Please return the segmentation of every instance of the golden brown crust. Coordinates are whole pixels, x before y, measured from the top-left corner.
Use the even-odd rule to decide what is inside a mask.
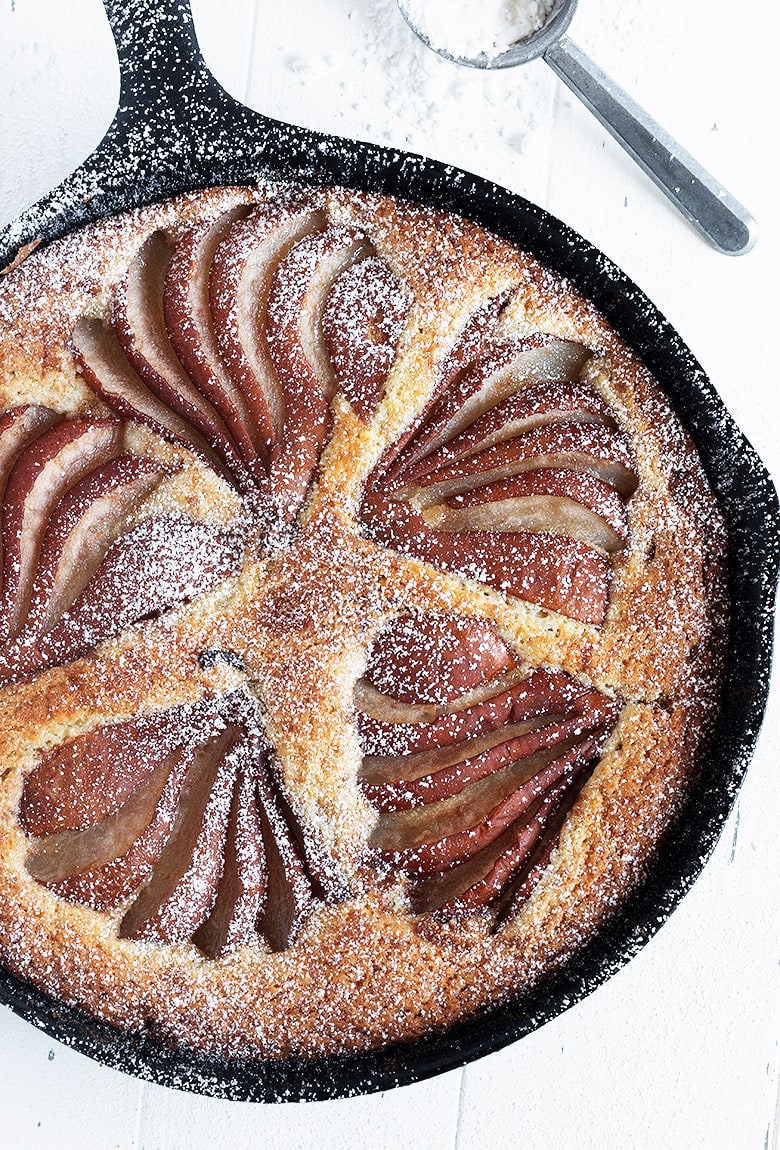
[[[337,397],[333,432],[295,543],[263,554],[250,544],[241,574],[191,604],[108,643],[92,655],[0,691],[0,957],[9,970],[121,1027],[145,1028],[162,1039],[213,1051],[279,1057],[372,1048],[448,1026],[483,1006],[509,997],[584,942],[643,873],[665,828],[680,806],[717,706],[724,632],[724,525],[692,445],[650,374],[592,306],[535,261],[467,222],[402,203],[340,191],[316,194],[337,222],[358,224],[412,292],[415,300],[377,417],[366,425]],[[113,917],[65,902],[32,880],[23,869],[27,843],[16,819],[22,784],[39,750],[108,722],[248,684],[260,699],[293,809],[354,890],[351,899],[316,910],[289,951],[273,955],[262,941],[212,962],[190,945],[167,947],[119,940]],[[375,815],[355,783],[360,758],[351,697],[371,640],[388,617],[403,608],[423,607],[488,618],[528,663],[559,668],[625,702],[618,725],[565,825],[560,843],[521,916],[494,935],[479,916],[443,923],[409,914],[399,879],[369,882],[361,857]],[[641,484],[629,507],[630,543],[616,563],[605,626],[580,623],[384,549],[364,538],[355,517],[364,483],[382,452],[425,405],[440,365],[468,314],[508,288],[514,293],[501,321],[507,333],[541,331],[583,343],[593,351],[587,382],[605,398],[634,449]],[[28,258],[0,284],[0,411],[34,400],[66,413],[101,411],[101,404],[78,376],[69,347],[70,332],[81,314],[107,316],[112,291],[144,237],[162,225],[175,234],[200,217],[252,198],[246,190],[220,189],[191,195],[95,226]],[[235,496],[185,453],[142,431],[160,456],[187,465],[155,498],[162,507],[184,507],[196,518],[219,523],[241,514]],[[246,669],[199,666],[198,653],[223,646],[239,654]]]

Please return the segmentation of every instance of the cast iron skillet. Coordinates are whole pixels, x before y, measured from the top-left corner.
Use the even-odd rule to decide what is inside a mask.
[[[410,198],[469,218],[507,238],[568,277],[603,312],[661,382],[698,447],[706,471],[724,509],[730,527],[730,584],[733,614],[724,700],[713,741],[682,819],[674,826],[650,875],[599,935],[560,970],[521,997],[438,1035],[371,1053],[303,1061],[222,1060],[164,1047],[147,1035],[127,1035],[51,998],[0,970],[0,1000],[50,1035],[107,1065],[159,1083],[225,1098],[270,1101],[332,1098],[379,1090],[429,1077],[501,1048],[552,1019],[605,981],[653,936],[701,872],[733,804],[755,744],[766,701],[771,661],[774,595],[780,559],[780,516],[776,494],[766,469],[734,423],[686,345],[636,286],[595,248],[540,208],[478,177],[421,157],[294,128],[253,112],[231,98],[209,73],[198,50],[188,0],[103,0],[118,48],[122,90],[117,115],[99,147],[71,177],[0,233],[0,267],[5,267],[25,244],[51,241],[78,226],[191,189],[277,176],[313,184],[333,183]]]

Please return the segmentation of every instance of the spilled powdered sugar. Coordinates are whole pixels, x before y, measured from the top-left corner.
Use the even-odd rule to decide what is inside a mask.
[[[553,98],[554,82],[542,66],[488,72],[458,67],[430,51],[413,33],[393,0],[369,0],[349,12],[349,22],[340,31],[348,40],[354,64],[347,72],[318,27],[296,31],[294,40],[282,29],[267,28],[269,41],[262,46],[263,81],[251,94],[252,103],[266,112],[324,131],[407,149],[488,174],[502,182],[516,185],[536,198],[542,198],[545,188],[527,186],[527,181],[540,180],[546,169],[548,139],[535,131]],[[313,90],[331,93],[311,116]],[[377,95],[367,100],[365,88],[369,80]]]

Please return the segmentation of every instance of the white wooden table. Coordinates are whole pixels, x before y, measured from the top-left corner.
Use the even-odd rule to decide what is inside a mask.
[[[776,353],[780,298],[775,115],[780,105],[775,54],[780,37],[777,4],[763,0],[749,9],[720,0],[659,0],[642,6],[611,0],[582,0],[571,34],[754,211],[762,228],[758,247],[749,255],[733,261],[709,250],[541,62],[514,73],[484,75],[461,71],[423,54],[393,15],[393,0],[193,0],[197,28],[207,62],[230,92],[259,110],[311,127],[423,152],[485,175],[541,204],[590,239],[640,284],[689,343],[739,423],[775,475],[780,475],[780,437]],[[144,1084],[73,1053],[0,1008],[0,1103],[3,1147],[121,1148],[298,1147],[527,1148],[777,1150],[780,893],[778,835],[780,714],[776,681],[768,717],[737,807],[701,880],[642,954],[588,999],[512,1048],[434,1080],[381,1095],[336,1102],[273,1106],[225,1103]],[[0,225],[51,187],[88,154],[111,120],[118,90],[118,70],[100,0],[0,0]],[[746,21],[761,29],[754,44]]]

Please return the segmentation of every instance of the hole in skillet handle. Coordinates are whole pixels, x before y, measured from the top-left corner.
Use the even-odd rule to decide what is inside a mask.
[[[765,468],[728,415],[704,373],[682,340],[631,281],[585,240],[533,204],[474,176],[419,157],[322,135],[276,122],[240,105],[212,78],[199,52],[188,0],[103,0],[117,45],[121,75],[120,106],[107,135],[83,166],[0,235],[0,268],[10,262],[22,244],[52,240],[86,223],[197,187],[276,176],[313,183],[334,182],[412,199],[468,217],[522,247],[565,276],[599,308],[659,379],[695,440],[707,472],[726,512],[731,536],[730,582],[733,608],[728,677],[722,714],[685,818],[672,829],[652,873],[603,931],[562,969],[524,997],[408,1046],[311,1062],[292,1059],[277,1063],[212,1059],[187,1050],[172,1050],[152,1035],[127,1035],[60,1003],[0,970],[0,999],[43,1030],[96,1059],[153,1082],[228,1098],[269,1101],[344,1097],[421,1080],[498,1049],[532,1031],[602,984],[646,943],[692,885],[717,840],[743,778],[763,717],[771,662],[774,596],[780,550],[780,518],[775,491]]]

